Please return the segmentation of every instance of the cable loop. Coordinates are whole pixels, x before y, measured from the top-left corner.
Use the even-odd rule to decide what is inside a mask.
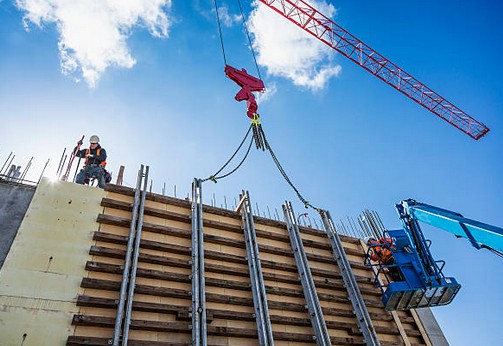
[[[239,146],[226,163],[214,174],[205,179],[202,180],[202,182],[210,180],[216,183],[218,179],[222,179],[236,172],[241,166],[249,155],[253,142],[255,141],[257,148],[263,150],[267,149],[269,152],[274,162],[284,179],[294,191],[299,199],[303,204],[306,209],[311,208],[321,214],[322,210],[312,205],[309,201],[305,199],[290,179],[279,161],[266,138],[265,133],[260,123],[256,124],[259,118],[257,114],[252,121],[252,122]],[[218,175],[231,161],[240,150],[246,140],[252,129],[253,129],[253,134],[251,138],[246,152],[243,158],[235,168],[226,174],[219,176]]]
[[[210,180],[216,183],[218,179],[220,179],[229,175],[237,170],[241,165],[243,163],[249,152],[249,148],[248,150],[245,156],[245,157],[238,166],[238,167],[233,170],[232,172],[220,177],[218,177],[218,175],[232,160],[242,147],[252,128],[252,125],[250,125],[243,139],[236,150],[223,166],[215,173],[207,178],[202,180],[202,182],[209,180]]]

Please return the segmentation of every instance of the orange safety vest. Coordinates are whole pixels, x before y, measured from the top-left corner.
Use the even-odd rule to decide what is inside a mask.
[[[84,166],[85,165],[87,165],[88,159],[87,157],[90,153],[90,149],[86,149],[85,158]],[[99,166],[104,168],[106,165],[106,160],[104,161],[102,161]],[[96,154],[98,157],[100,154],[101,148],[98,148]]]
[[[372,251],[371,260],[375,261],[379,261],[384,264],[388,264],[393,258],[392,253],[387,247],[376,246],[371,249],[373,250]],[[386,239],[382,238],[376,243],[379,244],[384,244],[388,243],[391,248],[393,246],[392,241],[391,239],[387,238]]]

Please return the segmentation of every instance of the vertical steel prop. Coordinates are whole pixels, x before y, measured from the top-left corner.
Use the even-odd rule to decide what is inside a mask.
[[[123,331],[123,341],[122,345],[127,346],[128,342],[129,332],[129,328],[131,323],[132,305],[133,304],[137,270],[140,247],[144,213],[145,202],[147,191],[147,186],[149,171],[149,166],[146,166],[145,171],[143,175],[143,190],[141,193],[140,205],[138,209],[138,217],[136,229],[135,243],[134,247],[133,256],[133,261],[131,269],[129,284],[128,296],[126,310],[126,314]]]
[[[312,275],[304,248],[302,240],[293,209],[290,202],[284,202],[286,203],[282,206],[286,223],[297,266],[298,271],[311,320],[312,325],[315,335],[317,346],[331,346],[331,341],[321,307]]]
[[[124,308],[126,304],[127,296],[127,290],[130,279],[131,262],[133,254],[133,246],[135,243],[134,239],[137,231],[137,226],[138,214],[140,207],[143,209],[143,205],[140,206],[141,200],[144,201],[144,196],[140,201],[141,186],[144,175],[144,167],[142,164],[140,169],[138,172],[136,188],[132,211],[132,215],[125,259],[120,293],[114,330],[113,345],[115,346],[119,346],[121,340],[124,318]],[[147,171],[148,173],[148,166]]]
[[[205,295],[204,246],[203,223],[202,186],[202,181],[199,179],[194,179],[192,187],[192,255],[191,259],[192,275],[192,346],[207,346],[207,341],[206,305]]]
[[[320,214],[326,234],[327,233],[332,249],[335,258],[340,271],[357,319],[360,329],[364,337],[367,346],[376,346],[380,345],[376,332],[373,325],[362,295],[360,291],[346,254],[344,250],[342,242],[336,230],[333,222],[328,211],[320,210]]]
[[[260,260],[258,244],[253,219],[253,215],[248,191],[243,191],[238,209],[241,209],[245,242],[246,246],[252,291],[259,342],[260,346],[270,346],[274,345],[273,335],[270,320],[267,300],[265,287]]]

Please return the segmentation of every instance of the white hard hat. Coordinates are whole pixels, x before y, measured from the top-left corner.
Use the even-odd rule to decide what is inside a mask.
[[[98,136],[97,135],[93,135],[89,138],[91,139],[89,140],[91,144],[96,144],[100,142],[98,141],[100,141]]]
[[[376,241],[377,240],[373,237],[368,236],[370,237],[365,237],[364,240],[365,244],[368,244],[370,240],[372,240]]]

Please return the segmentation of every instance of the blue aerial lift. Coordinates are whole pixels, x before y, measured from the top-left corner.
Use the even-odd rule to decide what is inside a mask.
[[[473,246],[479,249],[484,247],[501,256],[503,252],[503,229],[463,217],[461,214],[422,203],[409,199],[395,205],[404,229],[396,230],[384,230],[381,242],[370,246],[364,263],[372,268],[376,284],[381,288],[383,295],[382,300],[386,310],[406,310],[415,308],[439,306],[449,304],[455,297],[461,286],[454,278],[445,276],[442,271],[446,261],[436,261],[432,256],[430,250],[431,241],[427,240],[420,228],[419,222],[423,222],[454,234],[455,236],[469,239]],[[392,263],[385,264],[381,262],[372,263],[370,254],[377,249],[387,248],[391,251],[393,258]]]

